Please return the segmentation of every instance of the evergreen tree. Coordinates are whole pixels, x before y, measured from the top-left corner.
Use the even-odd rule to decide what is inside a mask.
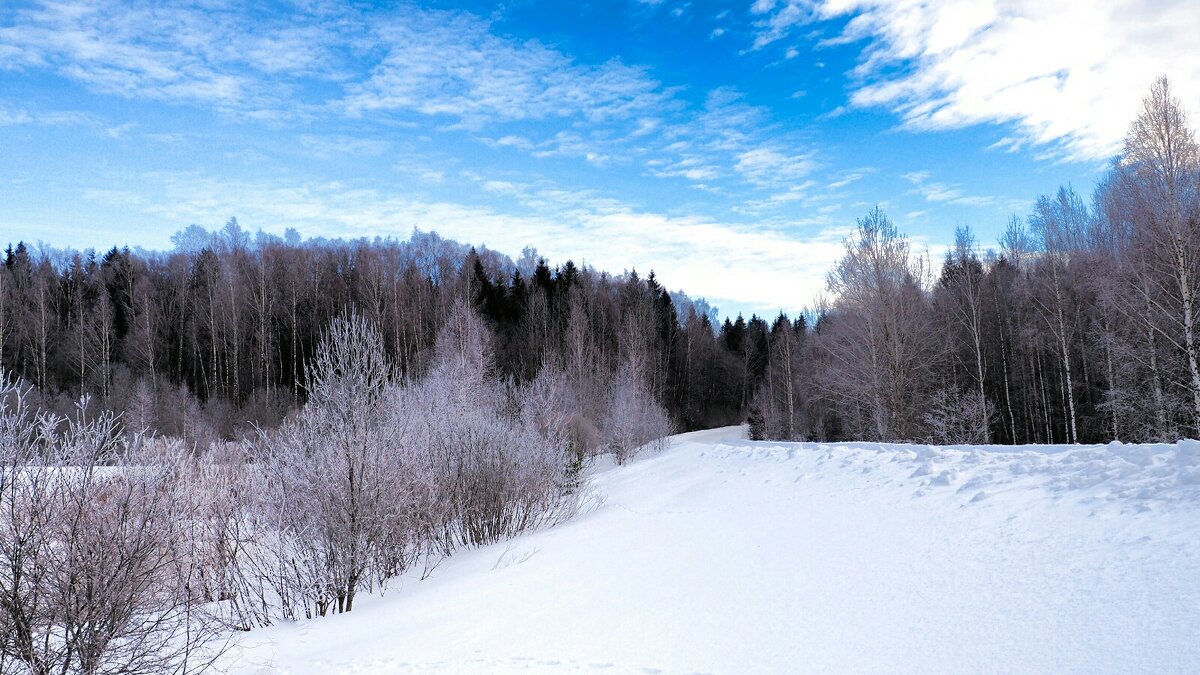
[[[765,440],[766,436],[766,425],[765,420],[760,408],[756,405],[751,407],[747,421],[749,428],[749,434],[750,440],[758,441]]]

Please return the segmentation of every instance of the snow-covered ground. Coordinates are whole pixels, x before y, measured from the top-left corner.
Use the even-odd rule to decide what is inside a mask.
[[[233,670],[246,673],[536,672],[659,673],[924,672],[1200,672],[1200,445],[935,448],[914,445],[750,443],[738,427],[677,436],[667,452],[637,458],[629,466],[592,468],[592,506],[571,521],[488,548],[461,552],[441,565],[428,580],[395,582],[385,596],[362,599],[350,614],[252,632],[242,637]]]

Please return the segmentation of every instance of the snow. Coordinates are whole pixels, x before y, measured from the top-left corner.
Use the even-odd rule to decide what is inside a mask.
[[[352,613],[255,631],[243,636],[230,668],[239,673],[575,672],[620,673],[937,672],[1200,672],[1200,444],[994,447],[748,442],[741,427],[677,435],[666,452],[640,456],[622,468],[604,462],[592,467],[589,503],[573,520],[493,546],[460,553],[440,565],[426,581],[410,578],[393,583],[385,595],[364,598]]]

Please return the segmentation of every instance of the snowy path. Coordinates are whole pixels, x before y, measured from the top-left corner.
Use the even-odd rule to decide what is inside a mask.
[[[430,580],[396,583],[383,598],[366,598],[351,614],[254,632],[244,637],[236,672],[444,672],[749,673],[762,672],[1200,672],[1200,445],[1012,448],[947,448],[869,444],[783,444],[742,442],[737,428],[682,435],[662,455],[641,457],[625,468],[593,468],[593,490],[604,502],[565,524],[484,549],[464,552],[443,563]]]

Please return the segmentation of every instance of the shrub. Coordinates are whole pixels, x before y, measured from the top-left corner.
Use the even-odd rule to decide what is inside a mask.
[[[191,554],[191,524],[196,518],[177,464],[140,464],[137,440],[131,446],[111,412],[86,418],[87,400],[81,400],[75,416],[65,418],[46,412],[33,412],[26,403],[29,390],[0,374],[0,597],[0,670],[34,672],[135,673],[188,672],[206,668],[221,649],[212,640],[222,627],[194,587],[200,565]]]

